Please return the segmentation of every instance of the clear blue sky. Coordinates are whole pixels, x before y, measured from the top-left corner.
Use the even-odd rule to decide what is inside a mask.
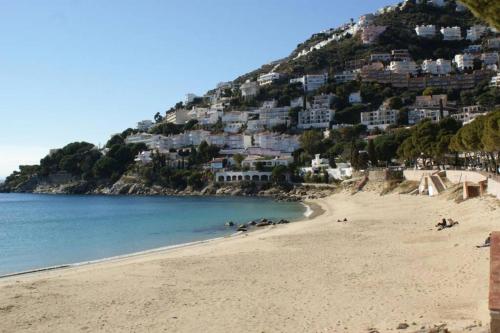
[[[37,163],[47,152],[49,148],[60,147],[72,141],[83,140],[103,145],[110,135],[132,126],[139,120],[151,118],[158,111],[162,112],[184,97],[187,92],[202,94],[220,81],[230,80],[263,64],[287,55],[301,42],[313,33],[329,28],[396,1],[384,0],[253,0],[30,0],[0,0],[0,114],[1,118],[0,143],[0,178],[7,175],[20,164]]]

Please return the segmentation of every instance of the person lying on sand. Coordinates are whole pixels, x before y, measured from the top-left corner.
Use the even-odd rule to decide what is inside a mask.
[[[442,221],[437,224],[436,225],[438,231],[440,231],[446,228],[450,228],[454,227],[454,226],[459,224],[459,222],[452,220],[454,219],[449,219],[447,220],[443,218]]]

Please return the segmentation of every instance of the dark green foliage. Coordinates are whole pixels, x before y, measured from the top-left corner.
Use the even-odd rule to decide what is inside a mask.
[[[471,9],[473,13],[482,19],[488,22],[498,29],[500,29],[500,3],[496,0],[460,0]]]

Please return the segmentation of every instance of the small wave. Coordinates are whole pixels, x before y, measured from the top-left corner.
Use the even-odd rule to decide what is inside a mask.
[[[310,206],[306,204],[303,203],[303,204],[306,208],[306,210],[303,215],[306,217],[310,217],[314,212]]]

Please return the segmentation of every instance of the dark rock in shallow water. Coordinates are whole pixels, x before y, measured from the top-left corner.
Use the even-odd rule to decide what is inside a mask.
[[[234,226],[234,222],[230,221],[228,222],[226,222],[225,225],[227,227],[233,227]]]
[[[255,221],[250,221],[248,224],[252,226],[254,226],[258,223]]]
[[[246,232],[247,230],[247,226],[244,224],[241,225],[240,224],[237,230],[238,231]]]

